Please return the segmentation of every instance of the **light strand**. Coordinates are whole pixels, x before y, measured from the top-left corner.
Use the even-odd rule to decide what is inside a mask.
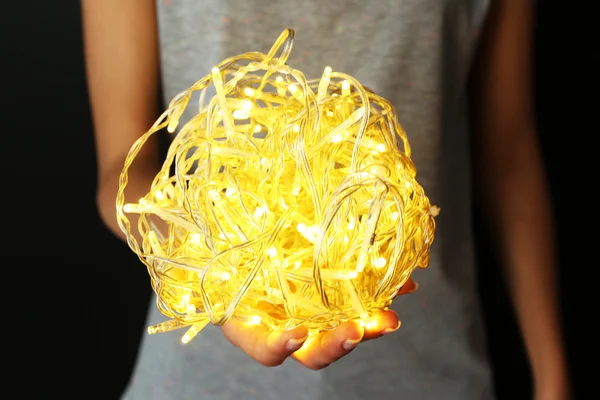
[[[434,234],[436,212],[417,180],[408,141],[390,103],[363,86],[351,76],[326,68],[320,80],[307,80],[302,73],[285,64],[292,50],[294,30],[284,31],[267,54],[251,52],[224,60],[202,79],[175,97],[155,124],[132,147],[121,174],[117,199],[117,217],[128,243],[148,269],[159,310],[171,319],[149,328],[150,334],[188,327],[182,341],[187,343],[208,324],[221,325],[231,318],[280,330],[305,325],[313,332],[331,329],[345,321],[356,319],[368,321],[370,312],[389,307],[395,295],[416,267],[427,267]],[[181,127],[174,138],[160,172],[156,176],[147,195],[136,204],[124,204],[129,168],[149,136],[163,129],[175,132],[194,92],[200,92],[199,112]],[[127,215],[131,212],[139,215],[137,230],[142,241],[138,244]],[[161,219],[167,228],[161,231],[151,218]],[[209,88],[216,93],[205,103]]]

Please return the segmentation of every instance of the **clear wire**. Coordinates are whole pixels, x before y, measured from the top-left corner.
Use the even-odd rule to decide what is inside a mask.
[[[159,120],[132,147],[122,171],[116,204],[118,221],[131,247],[148,269],[159,310],[171,319],[149,328],[150,334],[188,327],[182,341],[187,343],[209,323],[220,326],[232,318],[278,330],[304,325],[314,332],[331,329],[343,322],[355,319],[367,320],[373,310],[385,309],[416,267],[427,267],[434,235],[436,210],[417,181],[408,140],[390,103],[364,87],[355,78],[326,68],[320,80],[309,80],[286,64],[293,47],[294,30],[285,30],[268,53],[247,53],[222,61],[209,74],[174,98]],[[174,132],[195,91],[200,91],[199,112],[177,131],[166,158],[147,195],[136,204],[124,204],[129,168],[149,136],[163,129]],[[141,244],[134,237],[127,213],[139,213],[138,229]],[[168,228],[160,232],[149,217],[162,219]],[[217,95],[207,100],[206,91],[212,84]]]

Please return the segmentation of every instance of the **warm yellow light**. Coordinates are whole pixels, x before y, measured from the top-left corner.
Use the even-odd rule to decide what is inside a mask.
[[[359,322],[359,324],[367,330],[370,330],[374,329],[377,325],[375,320],[373,319],[369,319],[365,321],[365,319],[361,319]]]
[[[255,316],[251,316],[248,318],[248,322],[251,324],[260,324],[261,322],[261,318],[259,316],[253,315]]]
[[[161,118],[133,145],[122,172],[117,200],[117,218],[130,246],[148,268],[160,311],[171,319],[148,329],[149,334],[187,327],[183,342],[190,342],[207,324],[221,325],[232,318],[246,323],[262,324],[272,329],[286,329],[304,325],[313,333],[333,328],[347,320],[359,320],[367,328],[372,328],[371,313],[389,307],[396,293],[416,267],[427,267],[438,209],[432,206],[417,180],[408,141],[389,102],[364,87],[354,77],[326,68],[320,79],[307,81],[302,73],[287,65],[295,32],[286,29],[267,55],[254,52],[230,58],[217,65],[209,74],[174,98]],[[149,136],[164,128],[176,133],[162,168],[144,197],[136,204],[124,204],[129,168]],[[193,93],[200,91],[201,103],[198,114],[178,128]],[[141,242],[137,241],[126,213],[139,213],[137,228]],[[205,103],[205,92],[213,85],[216,95]],[[163,232],[150,220],[162,219],[167,227]]]
[[[273,257],[272,258],[277,256],[277,250],[276,248],[272,246],[267,251],[267,255],[269,255],[269,257]]]

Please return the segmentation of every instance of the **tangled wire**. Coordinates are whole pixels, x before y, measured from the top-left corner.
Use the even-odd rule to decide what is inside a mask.
[[[117,200],[118,221],[131,248],[148,268],[160,311],[171,319],[148,329],[151,334],[188,326],[183,342],[189,342],[206,324],[222,325],[231,318],[264,325],[276,330],[305,325],[313,332],[331,329],[343,322],[354,319],[368,320],[371,311],[389,307],[395,295],[416,267],[427,267],[434,234],[436,212],[417,180],[407,138],[390,103],[361,85],[355,78],[327,67],[319,80],[307,80],[302,73],[285,64],[292,50],[294,30],[284,31],[267,54],[251,52],[224,60],[208,75],[174,98],[158,121],[132,146],[122,171]],[[128,180],[128,169],[149,136],[165,128],[173,134],[194,92],[199,94],[199,112],[180,128],[172,142],[166,158],[147,195],[136,204],[125,204],[124,193]],[[138,242],[131,230],[128,213],[138,214]],[[212,87],[216,93],[207,102],[207,92]],[[157,219],[167,228],[158,228]]]

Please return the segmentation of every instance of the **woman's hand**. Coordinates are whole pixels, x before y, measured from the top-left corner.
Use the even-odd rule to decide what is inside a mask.
[[[396,313],[390,310],[373,313],[369,326],[364,327],[355,322],[346,322],[333,330],[321,333],[308,339],[308,331],[304,326],[288,331],[271,331],[262,326],[249,324],[233,320],[225,324],[222,329],[228,340],[262,365],[269,367],[280,365],[290,356],[309,369],[316,370],[324,368],[348,354],[362,341],[374,339],[393,332],[399,329],[400,322]],[[413,292],[418,286],[410,279],[397,294],[401,295]]]

